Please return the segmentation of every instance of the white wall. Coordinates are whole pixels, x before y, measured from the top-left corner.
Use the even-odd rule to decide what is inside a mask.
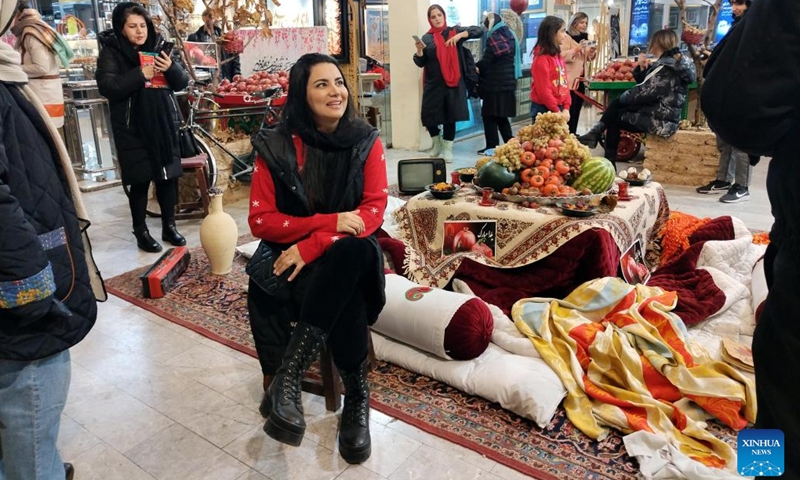
[[[430,148],[431,142],[420,121],[420,110],[422,94],[422,70],[414,64],[412,57],[416,52],[415,43],[411,36],[415,34],[421,37],[430,27],[426,18],[429,0],[389,0],[389,48],[391,61],[392,95],[391,109],[392,148],[416,150]]]

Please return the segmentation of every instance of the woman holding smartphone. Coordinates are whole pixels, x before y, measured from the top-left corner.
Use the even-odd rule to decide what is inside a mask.
[[[148,252],[159,252],[163,247],[150,235],[145,221],[148,191],[151,182],[155,182],[156,193],[162,214],[162,239],[176,246],[186,245],[186,240],[175,228],[175,207],[177,199],[177,180],[182,174],[178,133],[181,121],[173,91],[187,88],[188,76],[181,66],[171,60],[169,54],[161,50],[152,65],[141,65],[140,52],[155,52],[161,40],[146,10],[138,3],[121,3],[116,6],[112,15],[112,29],[103,32],[97,37],[103,46],[98,59],[96,77],[100,93],[108,99],[111,113],[111,122],[123,183],[130,186],[129,203],[132,217],[133,231],[139,248]],[[155,82],[151,82],[157,74],[162,74],[167,84],[161,88],[151,88]]]
[[[577,79],[584,76],[586,63],[592,61],[596,57],[597,51],[596,43],[589,42],[587,32],[589,19],[587,14],[579,12],[572,16],[567,31],[567,35],[563,37],[560,47],[562,56],[566,65],[567,77],[570,81],[570,92],[571,100],[569,126],[570,133],[576,134],[579,118],[584,99],[574,92],[585,93],[585,85],[581,82],[576,82]]]
[[[430,6],[427,12],[430,29],[421,39],[415,38],[417,51],[413,58],[414,63],[419,67],[424,69],[424,82],[421,112],[421,121],[428,131],[433,141],[433,150],[429,153],[433,157],[442,156],[448,163],[453,160],[453,145],[456,129],[456,122],[469,119],[467,100],[467,88],[461,73],[461,46],[468,38],[480,38],[484,33],[484,28],[480,26],[463,27],[459,26],[448,27],[444,8],[435,4]],[[440,137],[440,124],[444,133]]]

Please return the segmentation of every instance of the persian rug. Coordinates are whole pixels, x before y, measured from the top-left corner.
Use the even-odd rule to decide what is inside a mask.
[[[639,470],[637,462],[626,454],[621,434],[614,432],[601,441],[593,441],[573,426],[561,408],[546,428],[541,429],[532,422],[481,398],[466,394],[445,384],[385,362],[378,362],[378,366],[370,373],[371,407],[430,433],[467,448],[534,478],[545,480],[566,479],[595,479],[634,480]],[[143,299],[140,276],[148,267],[143,267],[120,275],[106,281],[107,290],[112,294],[162,317],[239,351],[256,357],[247,314],[245,258],[235,258],[232,273],[227,276],[211,275],[206,256],[200,247],[191,250],[191,261],[187,270],[162,299]],[[708,430],[735,448],[736,433],[718,423],[710,423]]]

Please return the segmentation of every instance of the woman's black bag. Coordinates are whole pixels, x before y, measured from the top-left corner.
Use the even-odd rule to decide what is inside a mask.
[[[267,294],[281,300],[288,300],[291,295],[291,290],[288,279],[294,269],[294,265],[287,269],[279,276],[275,275],[274,270],[274,262],[281,253],[275,251],[267,244],[262,240],[250,260],[246,266],[245,271],[256,285]]]
[[[179,135],[180,157],[183,158],[191,158],[199,155],[203,153],[191,129],[187,126],[182,126],[179,130]]]
[[[478,89],[479,81],[475,60],[470,49],[463,45],[461,47],[461,56],[459,54],[461,71],[467,91],[469,97],[474,98],[479,98],[479,93]]]

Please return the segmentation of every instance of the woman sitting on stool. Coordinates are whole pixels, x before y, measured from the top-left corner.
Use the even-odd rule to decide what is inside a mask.
[[[683,106],[686,101],[688,86],[696,80],[694,65],[679,52],[677,35],[673,30],[665,29],[655,32],[650,42],[649,50],[658,60],[645,70],[645,55],[639,55],[639,63],[633,73],[638,85],[622,94],[620,98],[610,103],[600,120],[584,135],[578,138],[580,142],[592,148],[596,147],[601,135],[605,130],[605,157],[615,163],[621,130],[637,133],[650,133],[667,139],[675,134],[678,129]]]
[[[296,446],[301,443],[306,427],[301,399],[301,382],[306,370],[319,356],[323,341],[329,344],[344,384],[345,396],[338,441],[340,454],[349,463],[363,463],[372,453],[369,429],[368,348],[369,325],[375,322],[385,303],[383,260],[375,235],[382,222],[388,196],[385,158],[377,130],[356,117],[344,77],[335,59],[326,55],[314,53],[303,55],[291,69],[289,94],[278,127],[261,130],[251,141],[258,155],[252,179],[249,221],[252,233],[270,246],[275,254],[274,275],[289,273],[289,297],[286,301],[270,295],[250,280],[248,302],[252,332],[264,376],[265,392],[260,411],[267,419],[263,430],[273,439]],[[293,330],[289,322],[297,322]]]

